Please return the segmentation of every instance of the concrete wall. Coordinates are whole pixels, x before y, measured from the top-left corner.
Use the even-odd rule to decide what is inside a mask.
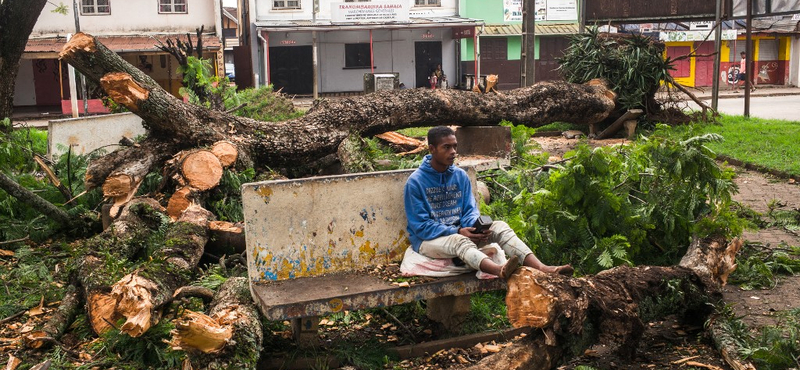
[[[214,32],[221,21],[219,6],[219,0],[187,0],[187,14],[159,14],[157,0],[144,0],[124,1],[116,0],[110,2],[111,8],[111,15],[78,15],[82,31],[98,35],[108,34],[113,35],[121,35],[125,34],[136,35],[144,33],[192,32],[201,25],[205,25],[205,32]],[[64,15],[52,12],[60,2],[54,1],[48,3],[43,10],[30,37],[51,36],[59,35],[64,36],[68,33],[74,33],[75,23],[71,1],[64,2],[68,7],[68,14]]]
[[[138,136],[146,134],[141,118],[132,113],[115,114],[56,120],[49,121],[48,128],[48,154],[52,156],[66,153],[70,145],[74,146],[72,152],[80,155],[89,153],[94,150],[107,145],[112,145],[104,148],[108,152],[118,149],[116,145],[123,136],[133,139]]]
[[[13,106],[32,106],[36,105],[36,98],[32,62],[31,60],[21,59],[15,83]]]

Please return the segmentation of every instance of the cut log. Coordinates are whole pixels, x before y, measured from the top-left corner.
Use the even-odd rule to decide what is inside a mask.
[[[222,176],[223,166],[215,154],[210,151],[204,150],[199,150],[186,154],[181,161],[181,173],[188,185],[201,191],[209,190],[217,186]]]
[[[125,323],[120,327],[120,331],[134,337],[140,336],[159,320],[162,305],[171,301],[174,291],[188,282],[201,257],[208,238],[208,222],[214,215],[197,205],[191,205],[175,223],[171,224],[166,234],[164,246],[154,254],[152,260],[147,262],[140,268],[124,277],[112,286],[110,295],[113,300],[113,315],[125,318]]]
[[[390,132],[383,133],[374,136],[386,142],[395,150],[407,152],[418,149],[420,147],[424,147],[426,142],[404,135],[397,132],[392,131]]]
[[[677,281],[683,292],[692,292],[683,295],[686,319],[702,322],[711,312],[707,303],[721,300],[719,289],[735,266],[732,258],[743,244],[737,238],[729,243],[719,237],[701,240],[694,240],[679,266],[665,267],[654,266],[636,267],[623,266],[604,271],[596,275],[577,279],[546,273],[527,267],[520,268],[509,281],[506,299],[509,319],[514,327],[530,326],[541,329],[541,335],[532,335],[500,353],[509,351],[515,355],[490,356],[473,367],[475,369],[550,369],[559,365],[568,349],[579,350],[589,344],[586,340],[599,338],[603,343],[616,343],[621,356],[631,357],[634,353],[645,327],[638,315],[639,303],[646,298],[655,298],[670,292],[670,281]],[[521,357],[513,357],[518,353],[528,353]],[[593,333],[591,338],[584,338],[588,333]]]
[[[235,253],[242,253],[246,250],[244,227],[242,223],[233,223],[225,221],[211,221],[209,225],[210,238],[206,246],[206,252],[219,256],[222,255],[231,255]]]
[[[220,141],[215,143],[211,148],[211,152],[218,158],[222,166],[226,168],[234,164],[238,158],[238,150],[234,144],[227,141]]]
[[[172,332],[171,344],[173,348],[187,351],[195,368],[206,369],[234,368],[241,369],[255,369],[260,355],[263,336],[258,311],[251,300],[247,278],[235,277],[229,279],[221,286],[214,299],[208,316],[198,313],[192,312],[175,322],[175,328]]]
[[[495,125],[504,120],[535,127],[557,121],[585,124],[601,121],[614,109],[613,93],[603,84],[581,85],[562,82],[547,82],[498,94],[479,94],[453,89],[410,89],[382,92],[320,104],[308,111],[305,116],[285,122],[261,122],[186,104],[162,89],[149,77],[123,60],[89,35],[78,32],[65,46],[60,56],[93,81],[98,81],[110,72],[124,72],[149,93],[145,100],[139,89],[125,88],[136,93],[134,97],[120,98],[120,103],[125,104],[145,120],[153,137],[173,137],[184,147],[198,147],[225,140],[235,143],[241,154],[250,158],[260,167],[283,168],[286,172],[301,171],[307,165],[336,152],[340,143],[351,133],[368,136],[402,128],[456,123],[463,126],[484,125]]]
[[[191,204],[193,204],[198,191],[190,186],[185,186],[176,190],[174,194],[170,198],[167,207],[167,213],[173,220],[177,220],[180,217],[184,210],[188,209]]]
[[[70,285],[57,310],[47,321],[41,330],[35,331],[27,335],[25,341],[27,348],[39,348],[46,344],[42,338],[47,337],[57,340],[61,337],[72,322],[80,306],[80,292],[74,285]]]
[[[130,184],[141,181],[153,168],[160,167],[164,162],[178,151],[178,146],[173,141],[149,137],[141,142],[139,147],[130,147],[123,150],[119,150],[92,161],[87,168],[84,181],[87,189],[93,189],[103,185],[106,180],[113,173],[126,175],[127,181],[123,180],[123,190],[115,192],[119,194],[126,193],[131,186],[124,187],[124,183]],[[111,185],[112,189],[119,189],[117,185]]]

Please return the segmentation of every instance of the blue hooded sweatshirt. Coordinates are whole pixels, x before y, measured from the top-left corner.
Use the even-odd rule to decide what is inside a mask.
[[[404,200],[405,210],[408,221],[407,229],[413,250],[418,252],[422,241],[458,233],[459,227],[471,227],[480,215],[475,198],[472,193],[471,184],[468,176],[464,170],[452,165],[443,172],[436,171],[430,164],[431,157],[429,153],[423,160],[422,164],[407,180],[404,190]]]

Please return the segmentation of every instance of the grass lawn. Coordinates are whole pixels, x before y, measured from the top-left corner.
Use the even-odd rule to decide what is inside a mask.
[[[704,133],[716,133],[725,137],[723,142],[710,143],[709,147],[717,153],[746,162],[786,172],[793,175],[800,175],[800,122],[795,121],[769,120],[754,118],[747,119],[742,116],[722,116],[719,125],[704,125],[699,128]]]

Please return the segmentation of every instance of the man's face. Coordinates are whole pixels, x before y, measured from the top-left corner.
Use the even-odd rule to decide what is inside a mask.
[[[450,135],[442,138],[438,145],[430,145],[429,149],[432,156],[432,161],[435,169],[442,171],[454,163],[457,153],[457,141],[455,135]]]

